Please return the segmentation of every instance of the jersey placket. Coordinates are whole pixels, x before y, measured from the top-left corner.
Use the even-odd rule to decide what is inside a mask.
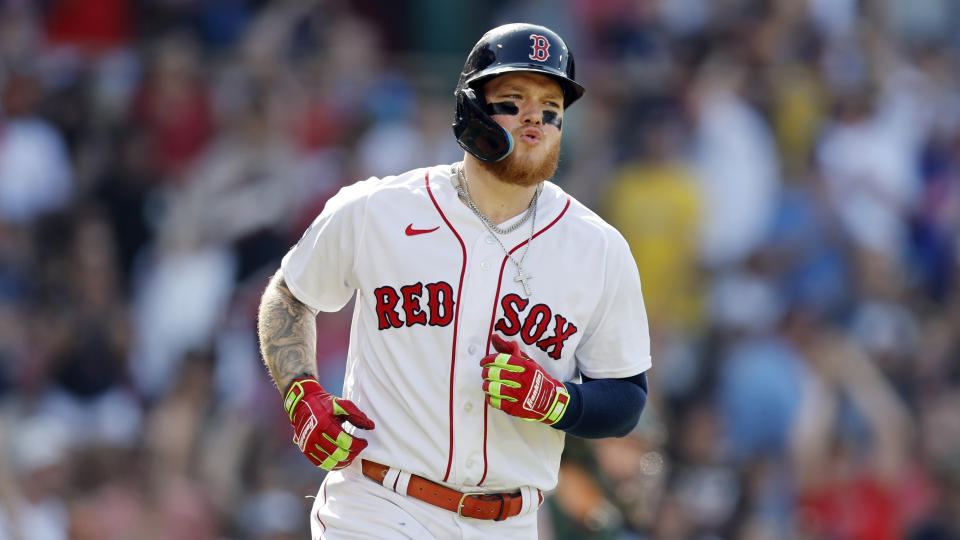
[[[461,331],[457,346],[457,359],[453,400],[454,422],[456,433],[454,441],[454,457],[455,469],[449,481],[463,485],[479,485],[486,471],[484,448],[486,435],[485,404],[479,362],[487,353],[490,306],[496,303],[498,284],[502,294],[504,285],[499,282],[504,278],[500,274],[504,253],[491,234],[478,228],[473,240],[468,246],[468,267],[465,277],[461,299]],[[507,237],[512,240],[513,234]]]

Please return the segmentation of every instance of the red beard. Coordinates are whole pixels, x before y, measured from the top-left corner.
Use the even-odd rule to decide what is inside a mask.
[[[478,160],[481,167],[495,176],[500,180],[507,183],[523,186],[532,186],[549,179],[555,174],[558,165],[560,146],[559,141],[550,150],[547,155],[537,162],[533,162],[533,158],[528,153],[521,158],[515,151],[502,160],[495,162],[484,162]],[[518,134],[514,134],[514,139],[518,139]],[[518,128],[518,132],[524,128]]]

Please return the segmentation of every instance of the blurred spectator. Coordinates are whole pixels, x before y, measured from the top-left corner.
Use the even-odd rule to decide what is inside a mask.
[[[544,524],[542,519],[540,537],[560,540],[580,538],[611,539],[620,538],[625,531],[623,515],[614,503],[605,486],[598,482],[599,470],[597,462],[583,440],[574,440],[566,447],[559,472],[565,479],[547,502],[550,520]]]
[[[42,33],[36,13],[31,3],[23,2],[6,2],[0,8],[0,57],[4,64],[4,71],[11,67],[20,68],[30,64],[30,61],[43,46]]]
[[[729,451],[733,460],[747,462],[760,458],[781,455],[787,448],[789,429],[799,408],[801,393],[800,383],[805,373],[802,359],[793,345],[776,335],[762,334],[747,338],[732,346],[722,358],[718,383],[718,390],[723,422],[729,443]]]
[[[253,538],[267,540],[293,540],[296,536],[298,529],[296,525],[302,514],[301,505],[294,494],[281,490],[272,490],[258,493],[245,503],[245,508],[242,513],[244,524],[251,534]]]
[[[138,390],[148,399],[155,399],[170,391],[179,374],[184,355],[191,350],[200,348],[213,338],[215,325],[226,309],[235,272],[235,259],[230,251],[221,246],[211,246],[191,251],[182,247],[160,245],[157,252],[150,253],[144,263],[150,265],[138,279],[140,285],[136,287],[133,302],[133,345],[131,353],[131,374]]]
[[[94,197],[102,208],[115,237],[117,261],[123,286],[121,293],[128,300],[131,293],[131,282],[137,257],[142,254],[142,249],[152,241],[155,233],[150,220],[157,220],[158,209],[150,205],[157,205],[158,193],[152,189],[157,185],[157,175],[151,164],[148,138],[144,132],[132,126],[118,129],[113,138],[117,154],[112,162],[106,167],[93,192]]]
[[[658,519],[660,509],[664,501],[669,479],[674,465],[667,449],[668,440],[665,425],[657,403],[649,403],[639,426],[625,438],[609,438],[593,442],[597,469],[601,482],[608,481],[613,503],[623,515],[625,529],[639,535],[653,529]]]
[[[120,0],[99,0],[95,1],[71,0],[61,0],[50,5],[45,15],[45,24],[48,38],[53,45],[73,45],[96,51],[126,45],[133,36],[130,3]]]
[[[639,121],[638,155],[616,172],[605,196],[604,213],[629,242],[644,286],[644,300],[651,322],[662,331],[690,331],[699,326],[702,315],[702,295],[698,259],[698,237],[702,216],[700,193],[691,169],[680,160],[679,136],[675,119],[664,104],[664,110],[655,110]]]
[[[48,123],[35,113],[43,92],[38,79],[34,75],[24,72],[13,72],[0,85],[0,95],[0,221],[20,223],[30,221],[39,216],[62,208],[69,200],[73,193],[71,165],[62,136]]]
[[[70,437],[63,420],[47,416],[32,416],[19,420],[6,438],[0,440],[6,448],[4,454],[10,457],[6,463],[12,467],[12,478],[5,481],[0,474],[0,538],[14,540],[30,538],[40,540],[58,540],[67,538],[68,516],[63,496],[67,485],[70,444]]]
[[[798,524],[804,532],[813,536],[858,539],[892,539],[902,537],[908,517],[904,512],[911,506],[902,504],[918,494],[909,489],[908,447],[911,436],[907,411],[870,359],[844,337],[818,327],[815,321],[797,319],[792,329],[796,341],[803,344],[811,363],[812,375],[806,381],[800,413],[795,423],[791,452],[798,483]]]
[[[141,413],[135,398],[128,389],[127,359],[129,352],[129,321],[121,293],[115,246],[107,223],[93,214],[77,218],[75,229],[66,234],[73,237],[63,257],[50,259],[50,276],[69,275],[71,279],[55,278],[47,283],[48,291],[62,288],[63,298],[48,298],[51,304],[43,307],[56,330],[50,334],[50,361],[48,377],[53,384],[44,397],[42,407],[68,423],[74,440],[90,444],[131,445],[137,438]]]
[[[212,113],[204,75],[200,63],[200,52],[196,43],[184,35],[174,34],[158,42],[144,82],[134,100],[132,113],[135,120],[144,125],[151,140],[151,147],[154,151],[153,162],[164,175],[163,180],[179,183],[183,181],[182,174],[192,161],[205,147],[212,133]]]
[[[745,84],[743,67],[717,55],[703,66],[700,79],[693,95],[695,122],[693,140],[695,147],[694,162],[704,202],[704,215],[700,237],[700,248],[704,263],[712,268],[719,269],[740,263],[756,249],[765,238],[771,224],[780,188],[779,164],[769,127],[739,94]]]
[[[677,418],[685,428],[677,436],[675,449],[677,456],[664,499],[665,508],[674,508],[659,516],[654,528],[658,531],[677,537],[700,537],[723,536],[727,528],[731,525],[743,488],[737,472],[724,464],[726,446],[724,442],[721,421],[713,406],[704,400],[694,402]]]
[[[818,160],[832,202],[850,239],[862,249],[887,258],[897,257],[906,237],[905,219],[911,210],[917,193],[917,180],[905,134],[876,114],[869,94],[863,93],[842,97],[835,106],[833,120],[827,127],[818,150]]]

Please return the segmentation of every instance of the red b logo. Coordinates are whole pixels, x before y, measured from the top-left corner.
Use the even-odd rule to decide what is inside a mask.
[[[529,37],[533,42],[532,46],[533,52],[529,56],[530,59],[542,62],[546,61],[549,57],[548,51],[550,44],[546,37],[532,33]]]

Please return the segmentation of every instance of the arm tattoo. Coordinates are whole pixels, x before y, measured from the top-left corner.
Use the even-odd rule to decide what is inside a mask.
[[[261,352],[265,363],[278,389],[283,392],[294,378],[303,374],[317,375],[316,357],[316,317],[309,308],[294,297],[286,285],[281,272],[277,271],[264,292],[259,309],[258,328]]]

